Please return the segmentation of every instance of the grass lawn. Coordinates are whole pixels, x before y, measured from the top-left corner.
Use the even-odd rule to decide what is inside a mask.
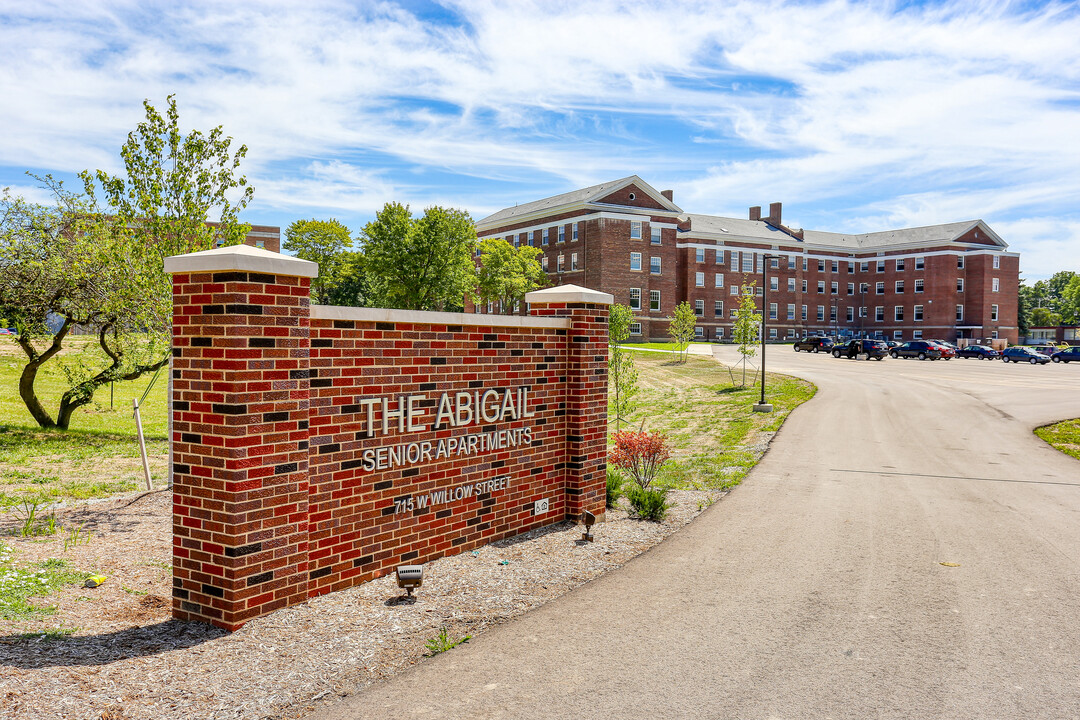
[[[671,352],[675,352],[677,347],[674,343],[668,342],[662,342],[660,343],[652,342],[650,343],[626,343],[622,346],[629,349],[640,349],[663,350]],[[690,345],[702,345],[706,346],[710,345],[709,343],[699,342],[691,342]]]
[[[141,396],[150,381],[150,376],[115,385],[110,408],[110,387],[99,388],[92,403],[75,411],[69,431],[42,430],[32,419],[18,393],[18,380],[26,358],[11,338],[0,338],[0,509],[22,508],[26,501],[41,503],[99,497],[143,487],[142,468],[132,410],[132,399]],[[164,483],[167,442],[166,373],[163,369],[142,407],[142,416],[152,474],[157,481]],[[35,388],[46,410],[54,414],[66,385],[61,363],[73,355],[66,352],[61,358],[50,360],[39,372]],[[76,338],[64,344],[76,346],[85,339]]]
[[[726,489],[739,483],[762,455],[767,441],[793,409],[813,396],[817,390],[811,383],[784,375],[768,374],[766,386],[767,399],[775,409],[770,414],[754,413],[751,406],[760,398],[760,387],[754,384],[744,388],[734,387],[728,369],[710,358],[689,356],[684,364],[660,354],[640,353],[633,356],[639,374],[639,392],[635,397],[636,409],[622,427],[636,429],[644,422],[645,430],[666,432],[674,449],[672,459],[666,463],[656,481],[659,485],[675,489]],[[613,421],[608,428],[613,434],[616,425]]]
[[[1072,419],[1035,429],[1035,434],[1040,438],[1057,449],[1075,458],[1080,459],[1080,419]]]

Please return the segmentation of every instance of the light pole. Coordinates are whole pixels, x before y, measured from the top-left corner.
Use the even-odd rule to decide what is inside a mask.
[[[753,411],[766,413],[773,411],[773,406],[765,402],[765,383],[766,377],[765,356],[768,304],[768,288],[767,271],[769,261],[777,256],[762,254],[762,263],[763,301],[762,307],[761,340],[761,387],[760,402],[753,406]]]

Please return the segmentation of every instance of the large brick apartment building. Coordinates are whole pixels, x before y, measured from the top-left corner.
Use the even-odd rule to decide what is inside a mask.
[[[898,339],[1018,339],[1017,316],[1019,254],[1007,252],[1007,244],[981,220],[852,235],[790,228],[783,225],[781,203],[770,204],[768,216],[762,216],[760,207],[750,207],[748,219],[689,214],[676,205],[671,191],[657,191],[637,175],[501,210],[475,223],[479,238],[503,237],[515,245],[530,244],[543,250],[542,261],[554,284],[574,284],[610,293],[635,311],[634,337],[642,340],[667,338],[667,320],[679,302],[688,301],[697,312],[699,338],[730,340],[734,313],[744,291],[762,300],[762,265],[768,261],[768,338],[778,340],[811,334],[850,335]]]

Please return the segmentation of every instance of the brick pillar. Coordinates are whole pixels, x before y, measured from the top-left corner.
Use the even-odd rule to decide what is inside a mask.
[[[243,245],[166,258],[165,271],[173,275],[173,498],[173,616],[178,619],[201,620],[233,631],[250,619],[307,598],[308,411],[309,315],[310,280],[317,275],[317,264]]]
[[[608,336],[608,309],[613,300],[613,295],[571,285],[565,285],[526,294],[533,315],[570,317],[571,325],[567,340],[566,416],[566,478],[565,485],[567,517],[574,520],[585,509],[603,518],[606,502],[607,412],[608,381],[607,368]]]

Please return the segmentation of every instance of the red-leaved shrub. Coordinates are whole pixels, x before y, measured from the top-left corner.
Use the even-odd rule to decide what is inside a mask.
[[[644,431],[621,431],[614,435],[614,447],[609,452],[609,462],[619,468],[628,472],[642,489],[647,489],[656,476],[661,466],[671,455],[667,436],[661,433],[652,433]]]

